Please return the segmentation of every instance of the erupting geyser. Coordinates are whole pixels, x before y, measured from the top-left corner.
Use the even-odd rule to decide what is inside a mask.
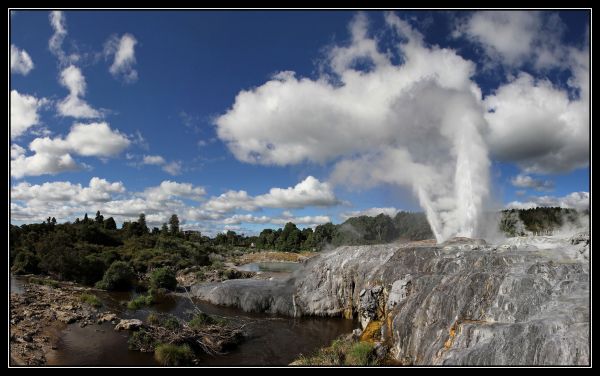
[[[315,78],[297,78],[293,71],[279,72],[263,85],[238,94],[231,110],[216,119],[218,135],[239,160],[251,163],[283,165],[305,162],[334,162],[330,183],[365,187],[386,184],[411,188],[424,211],[439,242],[454,236],[477,237],[479,217],[488,192],[489,159],[482,133],[486,126],[480,88],[471,80],[476,66],[452,50],[426,45],[421,34],[392,13],[386,15],[386,25],[401,41],[394,51],[380,52],[377,39],[368,35],[366,16],[359,14],[350,25],[351,41],[350,45],[329,47],[322,74]]]

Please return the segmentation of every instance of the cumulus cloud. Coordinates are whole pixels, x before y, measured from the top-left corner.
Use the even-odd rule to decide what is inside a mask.
[[[524,209],[539,207],[555,207],[572,208],[580,210],[585,210],[590,208],[590,197],[589,192],[573,192],[569,194],[561,197],[551,196],[536,196],[530,197],[528,201],[523,202],[519,201],[514,201],[507,204],[507,208]]]
[[[141,164],[148,165],[152,165],[161,166],[161,169],[172,176],[176,176],[181,174],[183,166],[181,161],[177,161],[167,162],[162,156],[158,155],[144,155]]]
[[[462,36],[482,46],[488,57],[488,64],[500,63],[510,67],[519,67],[527,63],[532,63],[536,68],[541,69],[549,68],[565,64],[566,50],[559,42],[565,27],[558,15],[547,12],[517,11],[481,11],[474,13],[461,22],[453,33],[455,37]]]
[[[10,97],[10,129],[11,139],[14,139],[24,134],[32,126],[39,124],[40,120],[38,112],[48,102],[45,98],[40,99],[26,94],[21,94],[16,90],[11,90]]]
[[[253,199],[246,191],[236,191],[230,190],[216,197],[212,197],[204,206],[209,210],[223,213],[230,212],[234,210],[241,210],[252,211],[257,209]]]
[[[73,125],[66,139],[66,141],[75,153],[85,156],[98,156],[105,157],[117,155],[131,143],[128,138],[117,130],[112,130],[105,121],[100,123],[95,123],[85,124],[77,123]]]
[[[85,78],[79,68],[73,65],[70,65],[61,72],[60,79],[60,83],[69,90],[69,94],[64,100],[57,102],[57,111],[63,116],[68,116],[76,118],[97,118],[102,116],[100,112],[91,107],[82,97],[85,95],[86,87]]]
[[[132,34],[125,34],[120,38],[113,36],[105,43],[104,52],[106,57],[114,56],[113,62],[109,69],[110,73],[115,77],[122,78],[125,82],[130,83],[135,82],[138,78],[138,72],[133,68],[136,62],[135,51],[135,46],[138,42]]]
[[[400,210],[394,207],[373,207],[375,208],[370,208],[362,210],[356,211],[345,212],[340,214],[340,216],[343,220],[347,220],[348,218],[362,216],[367,216],[374,217],[383,214],[388,216],[394,218]]]
[[[331,219],[327,216],[299,216],[299,217],[288,215],[277,216],[273,217],[265,216],[256,216],[249,214],[237,214],[224,219],[220,223],[227,225],[239,225],[243,223],[250,224],[271,224],[281,226],[289,222],[291,222],[297,225],[308,225],[310,228],[320,224],[331,222]]]
[[[527,188],[534,189],[538,191],[550,191],[554,189],[554,183],[549,180],[545,180],[535,179],[528,175],[520,174],[511,179],[512,185],[519,188]]]
[[[314,79],[298,77],[292,72],[280,72],[262,86],[239,92],[231,109],[216,119],[217,132],[238,160],[251,163],[285,165],[309,161],[320,163],[342,159],[337,163],[332,180],[336,183],[379,184],[384,183],[411,186],[426,212],[439,241],[455,234],[474,236],[477,218],[488,191],[488,160],[486,147],[480,134],[485,125],[478,87],[469,79],[474,73],[475,65],[459,56],[455,51],[434,46],[426,46],[420,33],[394,14],[388,13],[385,22],[403,41],[397,45],[394,53],[401,57],[402,65],[393,64],[391,53],[380,52],[377,39],[369,36],[367,21],[364,15],[357,16],[350,26],[351,38],[349,45],[331,47],[326,64],[336,78],[324,75]]]
[[[333,192],[332,188],[328,183],[322,182],[312,176],[308,176],[307,178],[293,187],[289,187],[285,189],[279,188],[271,188],[268,194],[256,196],[254,200],[255,204],[260,207],[281,208],[301,208],[309,206],[333,206],[339,203]]]
[[[146,155],[144,156],[143,157],[143,164],[152,165],[162,165],[166,163],[164,158],[162,156],[158,155]]]
[[[24,221],[43,220],[51,216],[64,220],[74,215],[82,215],[89,207],[90,203],[97,205],[110,201],[117,194],[123,193],[125,189],[122,182],[112,182],[93,176],[87,187],[66,181],[51,182],[35,185],[26,182],[22,182],[11,187],[11,217],[15,220]]]
[[[11,73],[21,74],[25,76],[34,68],[33,62],[29,54],[24,50],[20,49],[14,45],[11,44],[10,51],[10,65]]]
[[[185,204],[184,199],[200,201],[205,193],[204,188],[187,183],[164,181],[158,186],[149,187],[140,192],[127,192],[122,182],[111,182],[94,176],[90,181],[87,187],[66,181],[49,182],[37,185],[22,182],[11,187],[11,215],[13,220],[22,221],[44,220],[49,216],[54,216],[60,221],[73,220],[75,216],[82,216],[85,212],[92,213],[99,209],[105,215],[115,216],[116,221],[135,220],[141,212],[146,214],[148,223],[158,225],[167,221],[171,214],[178,213],[182,220],[197,218],[192,215],[197,208]],[[206,217],[215,220],[223,217],[214,214]]]
[[[33,139],[28,148],[35,154],[27,156],[23,153],[15,154],[15,158],[11,158],[11,176],[18,178],[48,174],[54,174],[83,168],[75,162],[71,155],[73,153],[84,156],[109,157],[117,155],[129,145],[129,139],[116,130],[112,130],[107,123],[95,123],[87,124],[75,123],[66,138],[54,138],[46,137]]]
[[[167,180],[162,182],[159,186],[150,188],[144,191],[144,196],[153,201],[163,201],[175,197],[179,197],[186,198],[198,201],[201,201],[206,193],[205,189],[202,187],[195,187],[189,183],[180,183]]]
[[[262,207],[275,208],[302,208],[310,206],[333,206],[340,203],[329,184],[321,182],[312,176],[309,176],[293,187],[284,188],[271,188],[268,193],[252,197],[245,191],[229,191],[217,197],[213,197],[204,205],[207,209],[223,213],[229,212],[235,210],[241,210],[252,211]]]
[[[536,80],[529,75],[523,73],[513,81],[499,88],[494,94],[487,97],[484,102],[487,110],[485,117],[489,126],[486,136],[492,154],[498,159],[515,162],[524,170],[531,173],[542,173],[563,172],[589,165],[589,92],[586,86],[581,87],[581,97],[572,100],[566,91],[556,88],[548,80]]]

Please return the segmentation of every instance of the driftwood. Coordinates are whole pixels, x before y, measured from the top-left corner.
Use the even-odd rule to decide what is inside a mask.
[[[186,288],[186,295],[192,304],[195,315],[206,315],[207,322],[202,325],[191,326],[190,323],[169,315],[161,315],[153,322],[147,322],[142,325],[141,332],[137,336],[149,336],[144,340],[139,340],[132,344],[135,349],[145,352],[153,352],[157,343],[178,345],[187,344],[202,351],[204,353],[212,355],[223,355],[226,348],[239,342],[242,337],[243,329],[248,323],[235,323],[229,319],[220,321],[214,320],[215,315],[210,316],[205,314],[192,300]],[[174,326],[176,320],[178,324]],[[165,322],[169,320],[170,324]]]

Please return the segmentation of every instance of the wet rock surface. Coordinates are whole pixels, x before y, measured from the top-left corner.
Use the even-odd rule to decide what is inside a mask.
[[[589,234],[569,239],[512,239],[505,244],[489,245],[480,240],[456,239],[437,246],[427,242],[365,246],[345,246],[311,259],[287,281],[237,280],[193,286],[192,293],[200,298],[216,304],[236,306],[248,311],[270,312],[294,316],[309,315],[359,317],[363,328],[376,321],[382,324],[376,340],[387,352],[387,357],[399,364],[411,365],[585,365],[590,363],[589,263],[584,255],[589,255]]]

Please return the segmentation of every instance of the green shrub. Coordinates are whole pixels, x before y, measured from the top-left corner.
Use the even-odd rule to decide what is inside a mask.
[[[180,329],[181,325],[178,319],[172,316],[169,316],[165,318],[161,324],[161,325],[167,329],[171,330],[175,330]]]
[[[175,277],[175,272],[168,268],[160,268],[153,271],[150,276],[150,286],[155,289],[164,288],[171,290],[175,290],[177,286],[177,281]]]
[[[126,263],[122,261],[114,261],[105,273],[102,280],[97,283],[95,287],[107,290],[126,290],[130,288],[135,277],[132,268]]]
[[[191,349],[187,344],[180,346],[172,344],[161,344],[156,347],[155,352],[155,359],[161,364],[165,366],[177,366],[188,365],[192,363],[193,357],[193,353]]]
[[[346,357],[346,365],[359,365],[361,366],[372,365],[373,351],[374,345],[369,342],[358,342],[351,347]]]
[[[199,329],[206,325],[209,325],[217,323],[217,319],[216,321],[213,317],[204,313],[198,313],[200,314],[196,314],[188,324],[190,327],[195,329]]]
[[[56,288],[60,286],[59,282],[58,282],[54,280],[41,278],[33,277],[28,279],[29,282],[32,283],[40,285],[44,285]]]
[[[149,324],[156,325],[158,325],[159,324],[161,320],[159,315],[153,312],[147,316],[147,320]]]
[[[15,274],[35,274],[39,272],[38,264],[40,260],[33,252],[26,250],[21,250],[16,256],[13,263],[12,270]]]
[[[139,309],[143,307],[152,305],[154,302],[154,298],[150,294],[148,295],[140,295],[134,298],[130,301],[127,304],[127,308],[131,310],[135,310]]]
[[[81,302],[88,304],[93,307],[94,307],[98,308],[102,306],[102,302],[100,300],[96,295],[85,293],[83,293],[79,298]]]
[[[150,351],[154,351],[156,345],[155,341],[149,333],[142,329],[137,331],[133,332],[128,341],[128,348],[131,350]]]

